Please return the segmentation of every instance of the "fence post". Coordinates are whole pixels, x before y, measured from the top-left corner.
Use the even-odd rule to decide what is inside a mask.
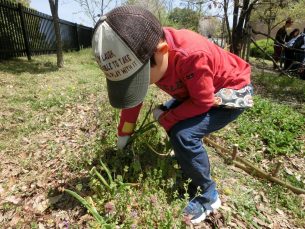
[[[29,42],[29,39],[27,27],[25,21],[24,13],[23,11],[23,7],[21,3],[18,3],[18,10],[20,15],[21,23],[22,30],[25,44],[26,52],[28,60],[31,60],[31,54]]]
[[[80,50],[79,37],[79,32],[78,25],[79,24],[75,23],[75,33],[76,39],[75,37],[76,41],[77,49],[75,50],[79,51]]]

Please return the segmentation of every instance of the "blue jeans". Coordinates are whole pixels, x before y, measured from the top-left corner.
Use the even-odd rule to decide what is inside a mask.
[[[191,184],[195,187],[200,187],[202,191],[202,198],[207,199],[203,202],[209,202],[212,198],[212,196],[216,189],[216,184],[212,179],[210,173],[210,168],[209,159],[206,150],[203,145],[202,138],[207,135],[224,127],[229,123],[236,119],[243,111],[243,109],[213,108],[206,113],[182,121],[174,125],[170,131],[170,140],[175,153],[175,155],[185,175],[192,180]]]

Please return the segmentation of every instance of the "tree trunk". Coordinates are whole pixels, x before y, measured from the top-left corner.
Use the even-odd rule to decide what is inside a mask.
[[[224,21],[225,23],[228,36],[228,41],[229,49],[231,49],[232,43],[232,34],[230,30],[230,28],[228,16],[228,3],[230,3],[226,0],[224,0]]]
[[[241,5],[240,3],[239,5],[239,0],[234,0],[233,19],[233,25],[231,38],[230,47],[230,51],[239,56],[241,55],[241,51],[243,46],[243,39],[245,39],[244,34],[245,36],[245,30],[249,20],[253,6],[260,0],[253,0],[252,2],[249,0],[243,0]],[[226,17],[227,22],[228,21],[227,16],[227,7],[228,1],[224,0],[224,13]],[[240,9],[242,5],[242,9],[240,11],[239,7]]]
[[[58,13],[58,0],[49,0],[50,7],[53,19],[54,28],[56,37],[56,43],[57,61],[57,67],[61,68],[62,67],[64,66],[63,53],[62,48],[62,44],[60,31],[60,27]]]
[[[239,51],[241,47],[238,47],[242,44],[239,44],[241,37],[240,37],[241,35],[238,27],[240,20],[240,18],[238,18],[239,14],[239,0],[234,0],[233,20],[232,31],[232,44],[230,47],[230,51],[237,55],[241,54],[239,52]]]

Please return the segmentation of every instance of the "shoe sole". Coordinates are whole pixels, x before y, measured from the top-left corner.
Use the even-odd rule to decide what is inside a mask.
[[[211,206],[213,210],[209,210],[205,211],[202,215],[197,218],[193,220],[191,220],[192,225],[193,224],[197,224],[205,220],[207,216],[209,216],[210,215],[212,211],[217,210],[219,207],[220,209],[221,204],[221,200],[219,198],[212,204],[211,205]]]

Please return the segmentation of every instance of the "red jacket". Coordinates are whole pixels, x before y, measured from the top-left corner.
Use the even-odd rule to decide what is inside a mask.
[[[161,80],[156,83],[157,86],[177,100],[182,101],[181,105],[162,114],[158,122],[167,130],[170,130],[173,125],[182,120],[193,117],[206,112],[214,105],[214,94],[223,88],[240,89],[249,84],[250,80],[251,69],[249,64],[237,56],[224,50],[204,37],[194,32],[187,30],[178,30],[171,28],[164,28],[165,38],[169,46],[169,60],[167,70]],[[120,123],[118,129],[119,136],[130,135],[133,131],[134,125],[137,119],[141,106],[141,104],[134,108],[122,110]]]

